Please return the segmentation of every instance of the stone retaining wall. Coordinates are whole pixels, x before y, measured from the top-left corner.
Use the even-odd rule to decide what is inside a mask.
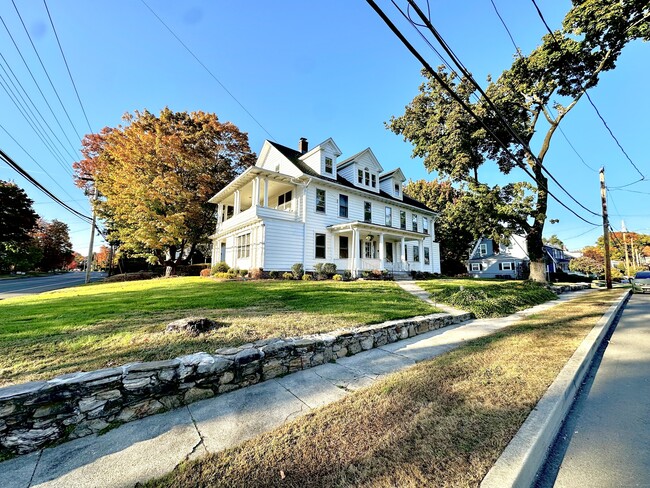
[[[296,338],[275,338],[235,348],[220,349],[211,354],[200,352],[170,360],[129,364],[119,367],[88,372],[67,374],[48,381],[33,382],[0,388],[0,453],[24,454],[56,442],[80,437],[103,431],[116,425],[273,378],[315,366],[452,324],[469,320],[471,315],[432,314],[373,325]]]

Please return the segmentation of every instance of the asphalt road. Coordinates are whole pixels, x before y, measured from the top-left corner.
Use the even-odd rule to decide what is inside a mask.
[[[620,317],[613,334],[601,349],[601,359],[596,361],[588,375],[550,453],[548,461],[538,480],[537,488],[560,487],[650,487],[650,295],[636,295],[632,296]]]
[[[0,280],[0,299],[4,299],[18,296],[42,293],[42,292],[55,290],[63,288],[81,285],[85,283],[85,273],[81,272],[68,272],[70,273],[59,274],[48,276]],[[91,272],[91,281],[96,281],[105,277],[105,273],[95,272]]]

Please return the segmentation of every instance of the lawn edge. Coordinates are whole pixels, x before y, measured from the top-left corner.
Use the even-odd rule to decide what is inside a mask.
[[[480,484],[480,488],[526,487],[532,486],[536,476],[546,460],[548,452],[554,441],[574,400],[583,380],[591,365],[594,357],[604,338],[612,326],[618,313],[628,301],[631,292],[627,291],[606,311],[579,346],[542,397]]]

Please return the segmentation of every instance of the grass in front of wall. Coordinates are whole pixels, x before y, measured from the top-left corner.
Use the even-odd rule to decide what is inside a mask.
[[[550,309],[491,336],[471,341],[461,348],[388,377],[367,388],[232,449],[182,464],[167,476],[148,483],[147,487],[277,487],[366,486],[370,487],[477,486],[585,336],[622,291],[616,290],[591,294]]]
[[[479,318],[506,316],[520,310],[558,298],[555,293],[536,283],[527,281],[498,280],[456,279],[435,279],[437,280],[418,281],[418,285],[427,291],[434,302],[444,303],[473,313]]]
[[[239,345],[274,336],[292,336],[329,331],[342,327],[350,327],[435,312],[433,308],[402,290],[391,282],[313,282],[291,281],[219,282],[207,278],[189,277],[88,285],[32,296],[0,300],[0,386],[52,377],[74,371],[85,371],[124,364],[128,362],[161,360],[199,351],[212,352],[217,348]],[[221,323],[224,327],[197,337],[164,333],[166,324],[173,320],[196,315],[205,316]]]

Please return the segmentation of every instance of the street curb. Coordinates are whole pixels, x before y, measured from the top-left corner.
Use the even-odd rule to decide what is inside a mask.
[[[617,314],[630,297],[632,291],[628,291],[616,303],[611,306],[586,337],[566,364],[480,484],[480,488],[529,487],[533,485],[538,472],[545,462],[547,454],[557,435],[597,351],[602,341],[611,327]]]

